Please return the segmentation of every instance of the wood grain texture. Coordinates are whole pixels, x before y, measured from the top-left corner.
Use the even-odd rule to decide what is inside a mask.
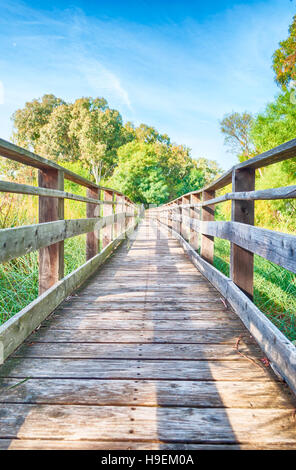
[[[99,246],[100,234],[99,230],[95,230],[87,233],[86,240],[86,261],[87,261],[96,255],[99,251]],[[100,206],[89,203],[87,203],[86,210],[86,214],[87,218],[98,218],[100,215]],[[93,199],[99,199],[100,194],[98,188],[87,188],[87,196]]]
[[[45,246],[39,250],[39,295],[43,293],[57,282],[64,277],[64,241],[62,240],[55,243],[48,244],[51,246]],[[43,196],[39,196],[39,223],[51,222],[64,219],[64,199],[50,198]],[[45,172],[39,169],[38,178],[38,184],[40,187],[49,188],[60,190],[64,190],[64,173],[59,170],[48,170]],[[11,239],[7,241],[11,244]],[[7,249],[5,246],[4,253]]]
[[[295,442],[296,432],[292,410],[268,409],[253,410],[245,409],[228,409],[226,415],[225,410],[215,409],[182,408],[172,407],[151,408],[138,406],[131,407],[60,405],[41,405],[15,404],[11,405],[7,404],[0,412],[0,433],[11,438],[28,439],[50,439],[103,440],[114,441],[121,440],[123,436],[129,436],[130,440],[161,440],[170,442],[215,443],[258,443],[258,429],[260,429],[260,442],[271,444],[287,443],[292,446]]]
[[[106,259],[118,245],[123,241],[120,237],[108,245],[104,250],[58,282],[14,316],[0,326],[0,347],[2,354],[0,361],[3,362],[40,324],[64,299],[72,293],[74,289],[80,286]],[[130,231],[134,230],[131,227]]]
[[[253,285],[254,257],[253,252],[231,242],[230,265],[230,276],[234,283],[252,300],[253,298]],[[254,225],[254,201],[242,200],[233,200],[231,216],[233,222],[237,222],[245,224],[249,226]],[[234,170],[232,178],[232,187],[234,191],[251,191],[255,189],[255,169],[249,168],[238,170]]]
[[[196,266],[220,292],[241,319],[258,343],[269,359],[274,370],[288,383],[292,390],[296,393],[296,348],[278,329],[253,303],[232,281],[223,274],[200,257],[184,239],[176,232],[172,231],[172,233],[180,242],[189,257]]]
[[[122,244],[100,269],[94,268],[88,282],[72,293],[0,368],[0,449],[202,449],[244,448],[249,449],[293,448],[296,442],[294,418],[295,400],[287,386],[282,383],[269,367],[265,367],[261,360],[265,354],[259,348],[251,334],[225,302],[223,297],[191,263],[191,255],[185,256],[177,240],[152,222],[145,221],[131,239]]]
[[[100,218],[76,219],[62,220],[27,226],[23,226],[5,229],[0,230],[0,246],[3,248],[0,252],[0,262],[3,263],[41,248],[50,246],[66,239],[85,233],[92,232],[96,226],[97,231],[98,230],[114,223],[114,221],[119,221],[128,215],[122,213],[113,215]]]
[[[212,264],[213,264],[214,252],[214,240],[213,236],[202,233],[201,238],[201,255],[203,259]],[[213,206],[203,206],[201,214],[201,219],[203,222],[214,221],[215,215],[215,210]],[[202,195],[203,199],[203,202],[213,198],[215,194],[215,191],[203,191]]]

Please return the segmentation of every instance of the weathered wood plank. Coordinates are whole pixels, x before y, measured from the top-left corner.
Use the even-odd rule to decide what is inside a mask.
[[[295,399],[289,390],[278,383],[261,381],[255,382],[240,382],[170,381],[120,380],[68,379],[30,379],[15,386],[19,379],[0,379],[0,403],[17,403],[95,405],[103,405],[124,406],[128,405],[161,406],[182,406],[212,408],[268,408],[291,409],[295,408]]]
[[[69,193],[65,191],[35,186],[5,181],[0,180],[0,192],[20,194],[38,196],[44,196],[52,198],[67,199],[99,205],[103,204],[103,201],[96,199],[75,194]],[[114,202],[120,207],[123,205],[122,202]],[[99,190],[98,187],[93,189]],[[104,202],[107,204],[109,202]]]
[[[17,161],[23,164],[46,171],[55,170],[60,170],[64,172],[65,178],[76,183],[89,188],[110,189],[100,186],[99,186],[83,177],[59,165],[52,160],[48,160],[36,154],[9,142],[3,139],[0,139],[0,155],[11,160]],[[118,194],[122,194],[121,192],[115,191]],[[131,201],[128,199],[129,203]]]
[[[213,312],[213,316],[215,316],[215,312],[218,311],[228,310],[228,307],[224,307],[219,303],[215,302],[211,303],[180,303],[162,304],[150,302],[145,302],[145,311],[152,311],[165,312],[174,311],[177,309],[180,311],[186,312],[197,311],[195,312],[204,311],[209,311]],[[76,301],[75,304],[71,299],[64,304],[63,303],[63,308],[67,309],[75,307],[80,310],[89,311],[97,310],[99,312],[106,312],[114,310],[118,310],[124,308],[128,309],[129,311],[138,310],[144,306],[144,302],[121,302],[103,303],[97,304],[93,303],[81,302]]]
[[[214,251],[214,238],[210,235],[202,233],[201,238],[201,257],[211,264],[213,263]],[[215,217],[215,210],[213,206],[203,206],[201,214],[201,218],[203,222],[213,221]],[[214,198],[215,192],[213,191],[203,191],[202,196],[203,194],[203,203],[210,199]]]
[[[202,345],[184,344],[180,345],[174,344],[118,344],[85,344],[81,343],[77,344],[57,343],[46,344],[38,343],[29,343],[21,346],[13,355],[13,357],[32,358],[68,358],[117,359],[136,359],[187,360],[241,360],[241,357],[235,349],[233,345]],[[254,358],[262,358],[263,355],[259,348],[252,345],[240,345],[240,351]]]
[[[37,378],[68,378],[127,379],[136,379],[187,380],[222,380],[239,381],[268,380],[275,377],[269,369],[259,367],[243,359],[240,361],[213,361],[153,360],[111,360],[88,359],[86,365],[86,361],[82,359],[14,358],[8,359],[0,368],[0,377],[5,378],[24,378],[28,377]]]
[[[221,221],[213,222],[200,222],[190,219],[187,221],[193,229],[200,233],[225,239],[230,241],[241,247],[261,256],[293,272],[296,272],[296,237],[292,235],[252,226],[237,222],[225,222]]]
[[[115,220],[119,220],[125,216],[122,213],[101,218],[77,219],[62,220],[27,226],[23,226],[5,229],[0,230],[0,247],[2,248],[0,252],[0,264],[44,247],[46,247],[71,237],[92,231],[96,227],[98,230],[113,223]]]
[[[295,446],[296,431],[293,421],[293,411],[268,409],[252,410],[247,409],[241,410],[229,409],[226,414],[224,409],[208,409],[163,407],[159,408],[141,407],[116,407],[45,405],[36,406],[25,404],[8,405],[0,411],[1,420],[0,433],[6,437],[25,439],[74,439],[78,440],[87,439],[91,440],[102,439],[115,441],[122,439],[123,434],[133,440],[160,440],[177,442],[236,443],[258,443],[258,429],[260,429],[260,441],[268,444],[288,443]]]
[[[230,276],[234,283],[252,300],[253,298],[253,285],[254,257],[253,252],[250,251],[234,243],[231,243],[230,264]],[[254,225],[254,201],[238,200],[232,200],[232,221],[246,224],[249,226]],[[238,170],[233,170],[232,187],[234,191],[238,191],[255,190],[255,169],[249,168]]]
[[[219,344],[230,343],[234,346],[239,336],[243,335],[244,342],[249,343],[254,341],[246,330],[242,331],[241,328],[229,331],[224,328],[216,328],[214,323],[210,329],[197,331],[187,330],[145,330],[103,330],[98,328],[73,330],[69,329],[55,329],[41,328],[28,339],[28,342],[42,342],[93,343],[108,343],[112,342],[117,343],[180,343],[205,344],[212,343]]]
[[[49,314],[76,288],[80,286],[104,261],[121,242],[122,238],[118,238],[108,245],[102,252],[91,259],[56,284],[18,313],[11,318],[0,327],[0,363],[4,361],[24,340],[28,335],[32,333]]]
[[[104,441],[94,440],[90,441],[84,440],[80,441],[66,440],[48,440],[10,439],[0,439],[0,450],[183,450],[231,450],[291,450],[293,447],[289,444],[284,443],[280,444],[273,443],[273,444],[260,443],[244,444],[212,444],[176,443],[153,442],[125,441]]]
[[[86,261],[87,261],[96,255],[100,250],[99,244],[100,234],[99,230],[95,230],[87,233],[86,240]],[[91,219],[100,217],[100,206],[88,203],[87,202],[86,210],[86,214],[87,218],[91,218]],[[87,188],[87,196],[93,199],[99,199],[100,195],[98,188]]]
[[[221,293],[227,300],[256,340],[269,359],[273,367],[289,385],[294,392],[296,392],[296,348],[270,321],[236,285],[219,271],[200,257],[178,233],[172,231],[172,233],[181,243],[184,249],[197,267]]]
[[[104,229],[103,227],[102,234],[103,234],[102,239],[102,244],[103,248],[109,244],[112,241],[113,237],[113,225],[109,223],[108,227],[107,224]],[[113,205],[105,205],[104,203],[103,208],[103,216],[106,217],[113,217],[114,219],[113,210]],[[113,191],[103,191],[103,195],[104,201],[113,202],[114,196],[114,195]],[[125,211],[127,210],[126,208]]]
[[[231,320],[216,320],[214,323],[210,321],[198,320],[188,319],[190,320],[161,320],[157,319],[153,320],[118,320],[112,319],[100,320],[96,318],[93,319],[89,317],[85,318],[73,318],[72,322],[69,322],[69,318],[57,317],[53,316],[46,320],[44,320],[44,324],[54,329],[69,329],[73,330],[78,329],[92,329],[96,326],[101,329],[112,330],[161,330],[194,330],[198,333],[202,330],[208,329],[212,327],[231,330],[235,329],[236,331],[245,329],[239,319],[230,321]]]
[[[57,282],[64,277],[64,241],[61,240],[56,243],[50,243],[48,247],[44,245],[39,251],[39,295],[43,293]],[[50,198],[43,196],[39,196],[39,223],[51,222],[64,219],[64,200],[54,198]],[[62,171],[58,170],[47,170],[46,172],[39,170],[38,177],[38,183],[40,187],[51,188],[60,190],[64,190],[64,175]],[[11,241],[9,237],[5,243],[4,253],[8,249],[7,245],[11,247]]]
[[[229,310],[219,311],[215,311],[214,316],[212,311],[168,311],[170,312],[162,311],[148,311],[143,308],[142,310],[131,310],[127,308],[116,310],[109,310],[105,311],[97,310],[90,310],[66,308],[65,307],[55,311],[54,316],[57,318],[61,317],[70,319],[69,321],[73,319],[91,318],[99,320],[145,320],[143,319],[152,320],[203,320],[212,321],[214,326],[216,320],[227,320],[231,322],[237,319],[237,315]]]

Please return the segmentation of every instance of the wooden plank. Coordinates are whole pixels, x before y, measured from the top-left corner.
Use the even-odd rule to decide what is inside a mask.
[[[185,330],[127,330],[120,331],[115,329],[109,330],[97,328],[87,329],[78,329],[74,330],[68,329],[41,328],[26,341],[30,342],[46,342],[89,343],[168,343],[172,343],[176,344],[180,343],[205,344],[232,344],[234,347],[239,336],[243,335],[243,341],[248,344],[254,342],[250,334],[244,330],[239,329],[227,330],[215,327],[213,323],[210,329],[196,331],[191,329]]]
[[[181,225],[181,233],[184,239],[185,238],[188,242],[190,235],[190,231],[187,225],[186,224],[182,222]],[[181,199],[181,205],[190,203],[190,196],[183,196]],[[184,216],[189,216],[190,212],[189,209],[185,208],[183,208],[181,209],[182,221]]]
[[[59,241],[56,243],[51,243],[50,246],[45,246],[39,250],[39,296],[64,277],[64,241]],[[39,196],[39,223],[51,222],[64,219],[64,200]],[[38,177],[38,185],[41,187],[63,190],[64,188],[64,175],[62,171],[58,170],[47,170],[45,171],[39,170]],[[11,243],[10,239],[7,243]],[[6,251],[6,248],[2,251]]]
[[[240,191],[228,193],[213,199],[207,202],[207,204],[215,204],[231,200],[245,200],[249,201],[256,200],[269,200],[288,199],[292,199],[296,198],[296,184],[291,186],[283,187],[267,189],[263,190],[244,191]],[[203,202],[201,205],[197,204],[197,207],[202,206]]]
[[[118,379],[141,379],[176,380],[205,380],[256,381],[260,380],[269,381],[271,377],[276,379],[269,369],[259,367],[246,360],[236,361],[222,361],[164,360],[144,360],[88,359],[78,359],[20,358],[11,357],[0,368],[0,377],[5,378],[75,378]]]
[[[282,161],[295,157],[296,147],[296,139],[293,139],[268,151],[254,157],[234,166],[220,177],[205,187],[200,190],[187,193],[184,195],[199,194],[204,190],[207,191],[214,191],[222,188],[226,186],[231,183],[232,179],[232,172],[235,170],[239,170],[245,168],[251,168],[255,169],[260,168]],[[178,199],[169,202],[172,203],[178,201]]]
[[[24,439],[11,439],[13,440],[0,439],[0,450],[112,450],[165,450],[169,451],[184,450],[190,451],[194,450],[198,451],[203,450],[207,450],[211,451],[216,450],[291,450],[291,444],[266,444],[262,443],[242,444],[211,444],[177,443],[165,443],[160,441],[156,442],[122,441],[94,441],[48,440],[42,440],[40,441]]]
[[[196,250],[200,249],[199,248],[199,237],[197,233],[192,229],[190,227],[190,241],[189,239],[190,245]],[[200,220],[201,216],[199,208],[191,207],[190,212],[189,214],[190,218]],[[190,200],[190,204],[196,204],[201,201],[200,200],[200,195],[192,194],[191,193]]]
[[[137,405],[148,406],[180,406],[212,408],[266,408],[291,409],[295,408],[295,399],[289,390],[278,383],[270,381],[243,382],[177,381],[115,380],[75,379],[30,379],[15,386],[19,379],[0,379],[1,392],[0,397],[0,403],[62,404],[89,405],[102,406],[106,405],[119,406]]]
[[[96,255],[100,251],[99,242],[100,238],[100,234],[99,230],[95,230],[87,233],[86,240],[86,261],[87,261]],[[91,218],[91,219],[100,217],[100,206],[88,203],[87,202],[86,210],[86,214],[87,218]],[[99,199],[100,196],[98,188],[87,188],[87,197],[94,199]]]
[[[254,256],[252,252],[233,243],[231,243],[230,268],[230,276],[234,283],[252,300],[253,298],[253,288]],[[240,200],[232,200],[232,221],[254,226],[254,201]],[[251,191],[255,189],[255,169],[249,168],[238,170],[234,170],[233,173],[232,187],[234,191]]]
[[[251,168],[255,169],[260,168],[295,157],[296,147],[296,138],[286,142],[274,148],[236,165],[235,169]]]
[[[102,231],[103,235],[102,244],[103,248],[107,246],[112,240],[113,236],[113,229],[112,225],[107,225]],[[111,205],[105,205],[104,203],[103,208],[103,215],[104,217],[109,216],[113,217],[113,206]],[[103,191],[103,195],[104,201],[113,202],[113,192],[111,191]]]
[[[163,407],[159,408],[141,407],[84,406],[44,405],[15,404],[7,405],[1,412],[0,434],[6,437],[25,439],[59,439],[94,440],[98,439],[115,441],[121,440],[123,435],[128,436],[132,440],[163,440],[168,442],[231,443],[258,443],[258,429],[260,429],[260,441],[265,443],[272,444],[284,443],[294,445],[296,441],[296,431],[293,425],[293,410],[260,409],[255,411],[248,409],[230,409],[226,412],[222,409],[185,408]]]
[[[196,266],[222,294],[227,300],[246,326],[270,361],[274,370],[286,381],[294,392],[296,392],[296,350],[294,345],[288,340],[235,284],[227,277],[200,257],[178,233],[172,231],[172,233],[181,243],[184,249],[190,257],[192,261]]]
[[[18,439],[0,439],[0,450],[94,450],[167,450],[171,451],[182,450],[193,450],[202,451],[206,450],[210,451],[217,450],[289,450],[293,448],[290,444],[283,443],[279,444],[254,443],[248,444],[209,444],[179,443],[152,442],[126,441],[107,441],[93,440],[89,441],[85,440],[54,440],[52,439],[48,440],[44,439],[40,440]]]
[[[118,220],[125,215],[117,214],[102,218],[82,219],[76,219],[62,220],[33,225],[10,228],[0,230],[0,246],[4,248],[0,252],[0,262],[2,263],[39,249],[46,247],[71,237],[92,231],[96,225],[99,229],[108,225],[112,224],[114,220]]]
[[[241,360],[241,357],[235,349],[233,345],[202,345],[184,344],[180,345],[174,344],[128,344],[114,344],[110,343],[106,344],[87,344],[47,343],[45,347],[43,343],[29,344],[22,345],[13,355],[13,357],[32,358],[70,358],[115,359],[140,359],[145,360],[149,359],[174,360],[230,360],[234,361]],[[263,356],[259,348],[252,345],[241,345],[239,350],[243,353],[255,358],[262,358]]]
[[[89,310],[66,308],[55,311],[54,316],[58,318],[60,317],[72,319],[79,318],[93,318],[99,320],[116,320],[120,319],[131,320],[142,320],[146,319],[151,320],[192,320],[204,320],[216,322],[216,320],[229,320],[227,321],[237,320],[237,315],[229,310],[225,311],[215,311],[214,316],[212,311],[168,311],[170,312],[160,311],[132,310],[125,308],[117,310]]]
[[[73,318],[72,322],[69,322],[69,318],[51,316],[48,320],[45,321],[44,325],[49,325],[54,329],[92,329],[97,325],[98,328],[109,330],[168,330],[188,330],[195,330],[197,335],[201,329],[202,330],[207,329],[212,327],[217,328],[228,328],[228,330],[237,330],[242,329],[242,325],[239,319],[230,321],[229,319],[225,320],[215,320],[215,322],[200,320],[155,320],[117,320],[113,319],[107,320],[99,320],[96,318],[85,317],[81,318]]]
[[[200,233],[225,239],[230,241],[241,247],[281,266],[293,272],[296,272],[296,237],[291,235],[275,231],[252,226],[237,222],[225,222],[221,221],[213,222],[199,222],[191,220],[190,225],[194,230]]]
[[[182,304],[178,303],[164,304],[159,304],[159,302],[145,302],[145,311],[167,311],[167,312],[176,310],[189,312],[192,311],[206,311],[206,310],[214,312],[223,310],[223,309],[220,303],[200,303]],[[130,310],[137,310],[144,305],[144,302],[113,302],[111,306],[110,303],[108,303],[97,305],[97,311],[102,311],[116,310],[120,309],[124,307]],[[81,302],[70,299],[66,305],[72,308],[75,305],[77,309],[82,309],[86,311],[96,309],[95,303],[91,305],[87,302]],[[227,310],[225,306],[224,310]]]
[[[203,259],[212,264],[213,264],[214,250],[214,238],[211,236],[202,233],[201,240],[201,255]],[[203,206],[201,215],[202,221],[206,222],[214,220],[215,215],[214,214],[214,206]],[[203,200],[204,202],[214,197],[215,193],[214,191],[205,191],[201,194],[203,194]]]
[[[37,196],[43,196],[56,198],[63,199],[67,199],[99,205],[104,203],[100,200],[87,197],[76,194],[68,193],[69,192],[53,189],[33,186],[17,183],[5,181],[0,180],[0,192],[4,192]],[[120,207],[122,207],[122,203],[118,202],[114,202]],[[92,188],[98,190],[98,188]]]
[[[105,190],[111,189],[99,186],[92,182],[79,175],[74,173],[51,160],[48,160],[36,154],[9,142],[4,140],[5,139],[0,139],[0,155],[11,160],[17,161],[23,164],[45,171],[56,170],[60,170],[64,172],[65,178],[83,186],[90,188],[107,189]],[[114,191],[118,194],[122,194],[119,191]]]
[[[111,253],[121,242],[121,239],[116,239],[105,248],[102,252],[91,259],[61,280],[14,316],[0,326],[0,350],[3,354],[0,354],[0,363],[4,361],[24,340],[28,335],[32,333],[49,314],[75,289],[85,281]]]

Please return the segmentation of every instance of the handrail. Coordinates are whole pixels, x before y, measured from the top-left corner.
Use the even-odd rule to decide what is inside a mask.
[[[288,383],[296,393],[296,349],[253,303],[253,259],[254,253],[296,273],[296,236],[254,226],[254,200],[296,199],[296,186],[255,190],[255,170],[296,156],[296,138],[277,147],[234,166],[215,181],[203,188],[183,195],[148,212],[163,226],[168,227],[171,232],[181,243],[194,263],[221,293],[235,310],[270,359],[273,367]],[[213,267],[214,251],[214,236],[231,241],[230,279]],[[215,221],[215,205],[230,200],[232,201],[231,222]],[[232,182],[232,191],[224,195],[215,197],[216,190],[226,186]],[[200,248],[200,255],[196,252]]]
[[[250,169],[257,169],[295,157],[296,157],[296,139],[293,139],[272,149],[247,160],[243,162],[233,166],[218,178],[203,188],[196,191],[192,191],[184,194],[182,197],[193,195],[200,194],[204,191],[215,190],[221,189],[226,186],[232,182],[232,178],[233,172],[237,170]],[[175,202],[181,198],[177,198],[169,202],[170,203]]]
[[[73,182],[88,188],[92,188],[104,190],[110,190],[111,188],[100,186],[81,176],[63,167],[55,162],[51,161],[32,152],[28,150],[18,146],[12,143],[0,138],[0,156],[7,158],[32,167],[36,168],[40,170],[58,170],[63,171],[65,178]],[[119,195],[123,195],[122,193],[116,190],[112,190],[114,192]],[[126,198],[131,202],[129,198]]]
[[[38,169],[38,186],[33,186],[0,180],[0,192],[37,196],[39,200],[39,224],[9,228],[0,230],[0,264],[39,249],[39,297],[0,327],[0,363],[4,361],[39,324],[62,301],[90,275],[137,225],[139,217],[143,216],[143,207],[139,207],[126,196],[117,190],[100,186],[53,162],[0,138],[0,156],[31,166]],[[86,233],[86,262],[79,268],[64,278],[64,239]],[[65,199],[78,201],[86,204],[86,218],[64,220],[64,203]],[[86,187],[86,196],[64,192],[64,178]]]

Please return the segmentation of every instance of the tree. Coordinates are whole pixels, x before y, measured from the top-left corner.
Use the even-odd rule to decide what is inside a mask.
[[[80,161],[81,165],[89,170],[89,174],[93,176],[98,185],[102,178],[107,178],[112,172],[116,164],[117,156],[117,149],[132,138],[128,130],[123,129],[122,117],[118,111],[109,108],[107,101],[103,98],[84,98],[78,99],[73,103],[66,103],[53,95],[46,95],[40,100],[35,100],[26,104],[25,108],[17,111],[13,114],[14,124],[14,141],[20,145],[31,149],[45,157],[63,163]]]
[[[157,142],[140,142],[135,140],[119,148],[118,153],[118,165],[112,177],[108,182],[109,185],[123,192],[133,199],[136,203],[153,204],[162,204],[192,190],[197,190],[205,184],[206,180],[209,175],[205,176],[198,161],[193,160],[189,154],[189,149],[185,147]],[[212,177],[216,176],[217,172],[212,166]],[[206,160],[202,160],[202,165],[205,161]]]
[[[220,123],[221,132],[225,135],[225,144],[229,146],[232,152],[236,153],[240,161],[243,161],[248,159],[254,155],[254,147],[250,135],[253,119],[252,115],[247,112],[240,113],[234,112],[224,116]]]
[[[52,94],[46,94],[40,99],[35,99],[25,104],[24,108],[17,110],[12,116],[14,128],[13,133],[13,141],[18,145],[30,150],[36,151],[36,147],[40,136],[40,131],[43,126],[48,123],[51,114],[55,108],[66,103],[61,99],[56,97]]]
[[[275,73],[275,80],[278,85],[282,87],[283,90],[286,90],[291,80],[296,80],[296,14],[293,18],[292,24],[289,27],[289,33],[288,38],[284,40],[279,43],[279,48],[274,52],[273,57],[273,62],[272,66]]]

